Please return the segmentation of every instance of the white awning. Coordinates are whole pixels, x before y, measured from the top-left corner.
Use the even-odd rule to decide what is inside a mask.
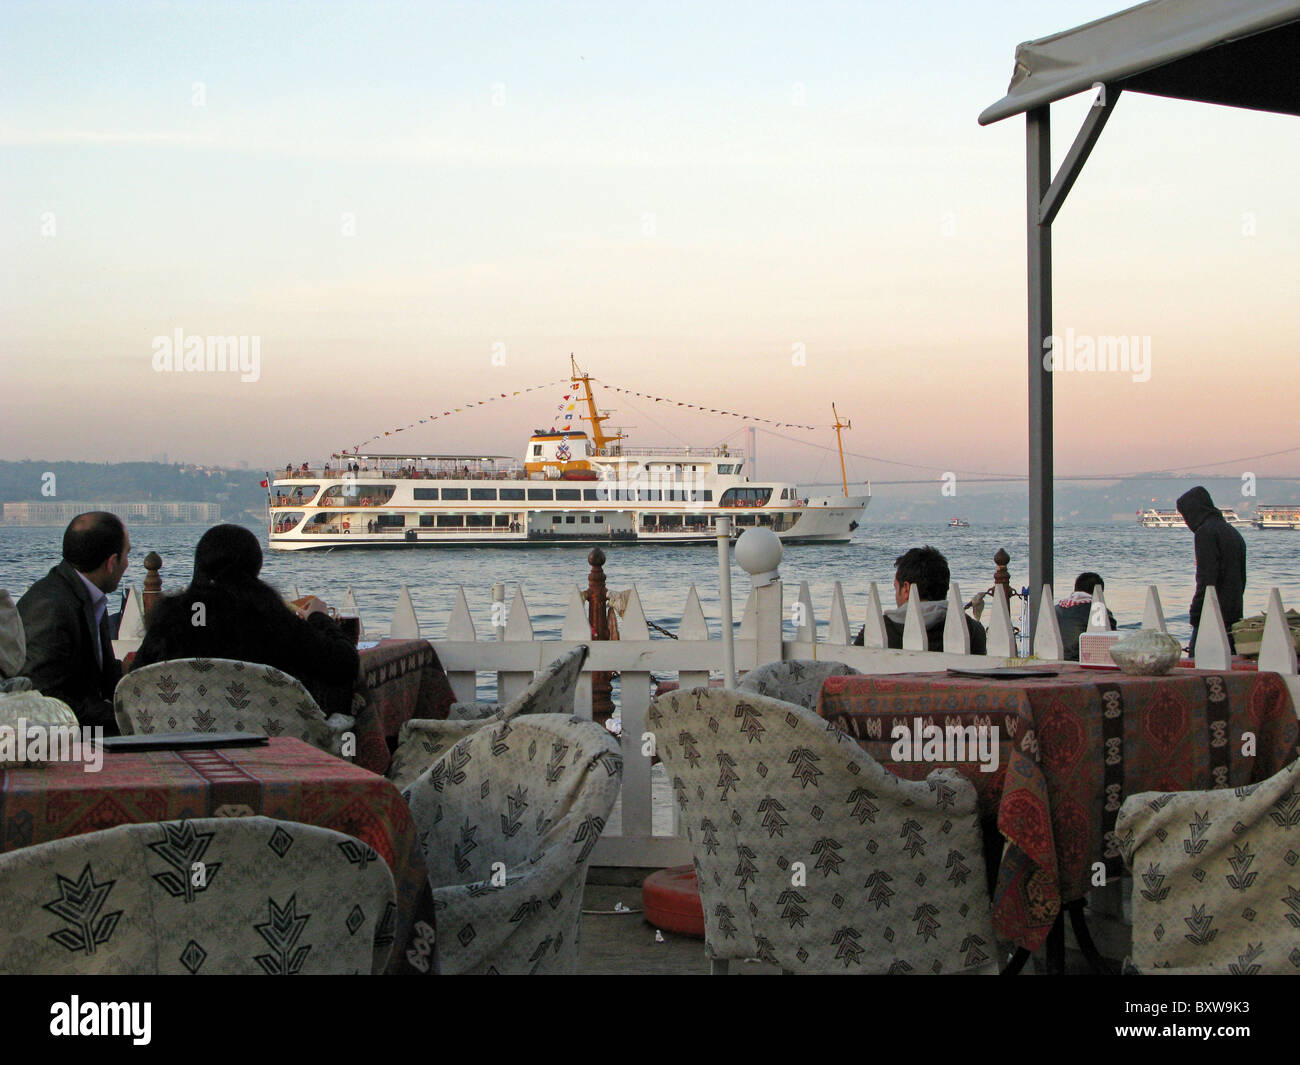
[[[1018,45],[1014,73],[1006,96],[979,115],[983,126],[1084,91],[1099,83],[1123,86],[1125,90],[1287,114],[1300,114],[1300,0],[1153,0],[1068,31]]]

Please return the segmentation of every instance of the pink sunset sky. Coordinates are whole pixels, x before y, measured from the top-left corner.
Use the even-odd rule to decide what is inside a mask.
[[[845,448],[933,469],[1023,473],[1026,467],[1024,120],[979,128],[976,115],[1006,91],[1016,45],[1117,11],[1113,0],[993,4],[391,4],[7,4],[0,14],[0,202],[0,349],[8,403],[0,433],[5,457],[113,461],[155,458],[274,468],[327,454],[458,405],[565,377],[570,351],[597,379],[645,393],[786,422],[830,425],[832,400],[853,424]],[[1055,378],[1058,474],[1183,468],[1295,448],[1300,132],[1297,119],[1125,94],[1055,226],[1056,332],[1150,338],[1150,380],[1123,373],[1062,373]],[[549,423],[561,391],[552,389],[403,432],[388,449],[521,454],[530,429]],[[743,443],[741,422],[603,393],[638,443]],[[258,337],[258,376],[156,371],[154,337],[184,334]],[[838,476],[826,452],[762,436],[764,473],[803,480]],[[1091,101],[1083,95],[1053,108],[1054,154],[1063,156]],[[932,474],[857,458],[849,474],[879,479]],[[1299,449],[1246,466],[1262,476],[1300,470]],[[785,435],[833,446],[829,429]]]

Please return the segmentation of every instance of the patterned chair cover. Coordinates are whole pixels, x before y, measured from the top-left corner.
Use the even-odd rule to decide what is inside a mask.
[[[953,770],[935,770],[925,781],[909,782],[892,775],[847,736],[804,707],[746,692],[695,688],[663,695],[652,703],[647,716],[660,756],[669,773],[692,852],[704,908],[707,949],[720,972],[728,959],[758,958],[796,973],[921,973],[996,972],[998,967],[974,789]]]
[[[0,735],[0,769],[31,765],[25,758],[25,752],[17,749],[21,719],[26,724],[22,727],[29,730],[36,726],[46,729],[53,727],[80,730],[81,726],[72,708],[60,700],[28,689],[0,694],[0,730],[13,730],[7,735]],[[10,741],[13,746],[12,755],[7,748]]]
[[[0,856],[0,972],[7,974],[306,974],[382,972],[391,949],[396,912],[394,883],[387,864],[366,843],[333,830],[263,817],[243,817],[125,825],[19,849]]]
[[[552,661],[520,695],[503,706],[488,704],[453,704],[453,719],[409,719],[399,731],[399,742],[386,776],[401,790],[408,786],[458,741],[483,726],[510,719],[521,714],[573,714],[576,684],[589,650],[584,644]]]
[[[1117,818],[1116,834],[1123,857],[1134,878],[1132,965],[1142,972],[1238,975],[1300,973],[1300,784],[1300,762],[1294,762],[1267,780],[1240,788],[1172,793],[1148,792],[1127,797]]]
[[[737,685],[738,690],[748,691],[816,710],[822,685],[826,678],[832,676],[860,675],[860,671],[843,663],[812,660],[790,660],[765,664],[747,672]]]
[[[268,665],[216,658],[188,658],[152,664],[125,674],[114,693],[115,716],[122,735],[164,732],[244,732],[297,738],[335,755],[341,757],[344,735],[355,728],[355,718],[335,713],[327,718],[305,687],[296,678]]]
[[[435,967],[442,974],[491,974],[574,973],[577,966],[582,898],[589,859],[620,791],[623,763],[617,742],[602,726],[574,717],[539,713],[495,722],[464,737],[404,792],[417,825],[433,892],[436,928]]]

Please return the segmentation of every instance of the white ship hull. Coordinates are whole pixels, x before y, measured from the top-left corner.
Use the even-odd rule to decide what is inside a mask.
[[[1257,510],[1256,519],[1253,523],[1255,527],[1264,530],[1276,530],[1293,531],[1300,530],[1300,508],[1261,505]]]
[[[751,527],[770,527],[785,543],[847,543],[862,520],[871,497],[868,485],[861,494],[834,494],[801,498],[791,483],[755,482],[736,476],[697,478],[691,488],[646,488],[655,482],[606,482],[531,479],[389,478],[380,471],[364,471],[352,477],[312,477],[310,471],[274,480],[268,545],[274,550],[305,550],[345,547],[404,547],[486,545],[517,547],[622,543],[651,544],[715,544],[717,516],[730,516],[734,536]],[[305,486],[304,503],[297,502],[293,494]],[[732,497],[742,492],[751,497],[738,504]]]
[[[1167,528],[1188,529],[1187,525],[1181,515],[1176,511],[1159,511],[1150,509],[1139,513],[1138,522],[1144,528]],[[1225,520],[1230,525],[1237,528],[1251,527],[1252,522],[1239,516],[1234,508],[1222,508],[1221,511]]]

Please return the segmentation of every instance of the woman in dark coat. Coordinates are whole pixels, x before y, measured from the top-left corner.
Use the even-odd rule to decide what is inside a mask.
[[[196,546],[193,581],[185,591],[160,599],[148,613],[146,634],[131,668],[182,658],[225,658],[270,665],[302,681],[326,714],[351,712],[353,691],[358,679],[359,657],[352,643],[316,600],[310,612],[295,612],[274,589],[259,579],[263,553],[255,535],[244,527],[227,524],[208,529]]]

